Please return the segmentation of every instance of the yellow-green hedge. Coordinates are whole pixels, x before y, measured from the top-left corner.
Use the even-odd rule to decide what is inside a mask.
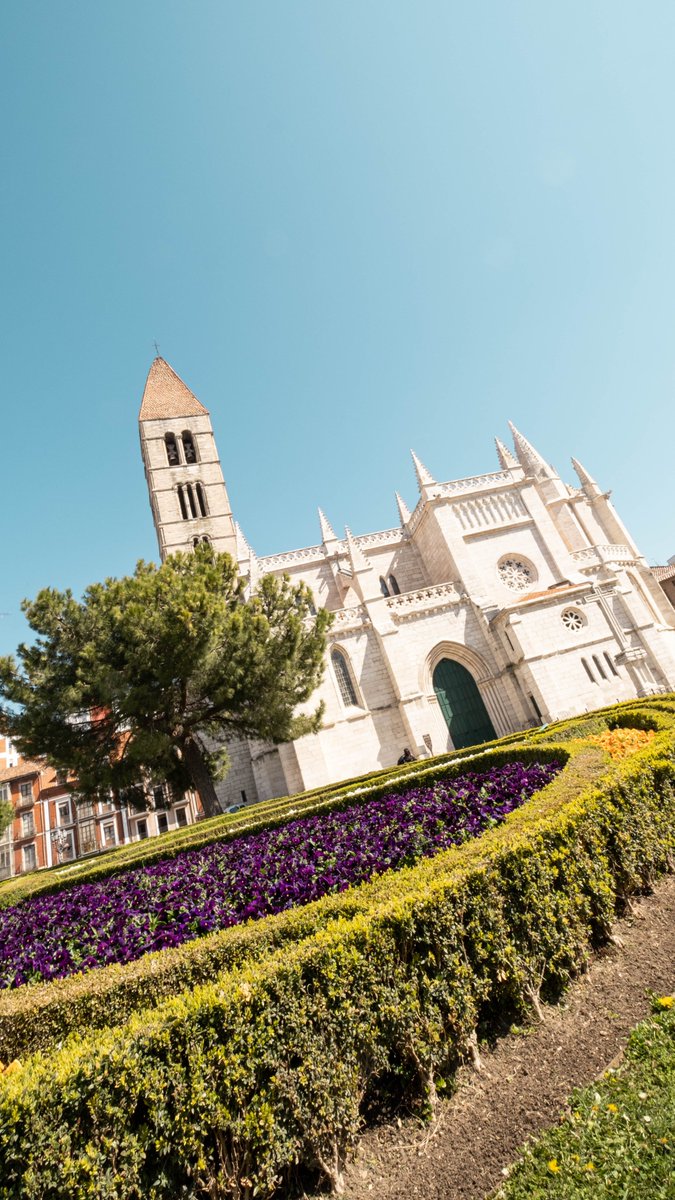
[[[643,750],[608,769],[571,742],[569,767],[547,788],[483,837],[405,871],[381,877],[371,906],[348,919],[335,919],[308,937],[132,1017],[120,1027],[70,1037],[58,1052],[33,1055],[18,1071],[0,1080],[0,1195],[6,1197],[171,1200],[178,1197],[268,1197],[302,1162],[336,1178],[345,1149],[356,1136],[364,1099],[375,1104],[383,1078],[424,1096],[460,1059],[477,1025],[562,986],[585,962],[590,945],[607,935],[618,900],[649,885],[671,863],[675,842],[675,768],[672,731],[663,731]],[[602,774],[589,784],[589,771]]]

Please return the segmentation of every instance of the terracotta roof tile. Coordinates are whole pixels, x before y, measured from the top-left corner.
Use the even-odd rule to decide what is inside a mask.
[[[157,357],[152,364],[146,382],[139,415],[139,421],[206,415],[208,411],[192,393],[164,359]]]
[[[0,783],[38,774],[54,774],[53,769],[43,763],[25,760],[21,760],[14,766],[0,769]]]

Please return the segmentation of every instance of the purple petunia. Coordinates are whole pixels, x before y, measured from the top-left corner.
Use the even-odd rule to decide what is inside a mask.
[[[30,981],[44,981],[109,964],[130,962],[151,951],[177,945],[246,920],[280,912],[363,882],[385,871],[415,862],[475,836],[503,818],[551,780],[561,768],[557,763],[525,765],[510,763],[481,774],[468,773],[456,779],[385,796],[338,811],[296,819],[278,827],[198,849],[91,884],[79,884],[55,894],[29,899],[0,912],[0,988],[16,987]]]

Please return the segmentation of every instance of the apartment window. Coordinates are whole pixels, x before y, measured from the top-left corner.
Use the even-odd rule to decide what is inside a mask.
[[[21,782],[19,787],[20,797],[20,803],[23,804],[32,803],[33,799],[33,790],[31,782],[27,781],[28,782]]]
[[[94,807],[92,801],[78,801],[77,808],[78,816],[80,820],[89,819],[94,816]]]
[[[339,649],[334,649],[331,654],[331,661],[343,703],[347,706],[358,706],[358,701],[349,666],[345,655]]]
[[[34,843],[31,843],[23,848],[23,867],[25,871],[30,871],[36,869],[36,848]]]
[[[106,848],[115,846],[117,841],[116,836],[115,823],[111,821],[109,822],[104,822],[102,828],[103,843]]]
[[[80,854],[85,855],[97,851],[96,822],[91,819],[81,822],[79,829],[79,840]]]
[[[177,824],[180,828],[188,825],[187,817],[187,811],[185,807],[180,808],[176,809],[176,818]]]
[[[21,818],[22,826],[21,837],[32,837],[35,833],[35,827],[33,813],[24,813]]]
[[[166,813],[159,813],[157,816],[157,826],[159,834],[165,834],[168,830],[168,817]]]
[[[0,802],[10,803],[11,797],[10,789],[8,784],[0,784]]]
[[[67,800],[58,802],[57,807],[57,824],[61,826],[69,824],[71,821],[71,816],[70,801]]]
[[[0,847],[0,879],[4,879],[10,877],[11,873],[11,847]]]
[[[165,807],[166,801],[166,792],[165,785],[157,785],[152,788],[152,794],[154,805],[159,808]]]
[[[138,821],[136,826],[136,830],[138,839],[144,839],[148,837],[148,829],[147,820],[143,819]]]

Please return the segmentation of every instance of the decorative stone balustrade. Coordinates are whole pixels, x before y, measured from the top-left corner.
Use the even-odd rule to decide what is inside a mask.
[[[604,563],[631,563],[635,561],[635,555],[629,546],[622,544],[600,544],[578,551],[572,552],[571,557],[574,562],[578,563],[581,570]]]
[[[463,598],[456,584],[448,583],[414,591],[387,598],[386,602],[392,617],[396,622],[418,617],[435,610],[442,610],[462,602]]]

